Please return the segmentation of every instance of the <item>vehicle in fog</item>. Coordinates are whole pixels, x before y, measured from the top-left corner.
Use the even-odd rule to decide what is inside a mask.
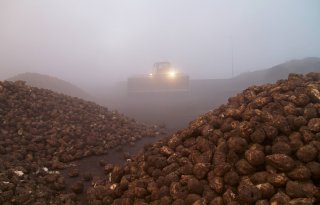
[[[176,69],[168,62],[158,62],[154,64],[154,71],[147,75],[141,75],[128,78],[127,84],[128,94],[141,93],[156,93],[179,92],[188,92],[189,88],[189,76],[181,72]]]

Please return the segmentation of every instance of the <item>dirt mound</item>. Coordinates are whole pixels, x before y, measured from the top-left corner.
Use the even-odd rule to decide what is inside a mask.
[[[111,111],[94,103],[52,92],[48,90],[27,86],[21,81],[13,82],[5,81],[0,83],[0,204],[50,204],[61,204],[74,201],[76,197],[65,192],[65,180],[58,170],[66,168],[66,163],[89,156],[106,154],[110,149],[126,144],[133,144],[138,140],[144,137],[150,137],[159,134],[157,127],[148,127],[122,115],[115,111]],[[82,186],[74,188],[74,192],[79,193]]]
[[[194,120],[196,117],[205,113],[212,108],[216,108],[222,104],[226,103],[229,97],[233,96],[252,85],[260,85],[268,83],[274,83],[278,80],[287,78],[289,73],[293,73],[306,74],[312,72],[320,72],[320,58],[307,58],[299,60],[295,60],[283,63],[267,69],[261,69],[256,71],[244,73],[229,79],[192,79],[192,75],[189,84],[189,92],[185,93],[179,93],[175,92],[169,93],[142,93],[128,96],[126,82],[119,82],[111,86],[106,84],[95,87],[91,92],[97,98],[98,102],[109,107],[116,108],[127,115],[144,122],[151,122],[155,124],[165,124],[169,128],[176,130],[186,127],[190,121]]]
[[[146,146],[143,153],[139,155],[122,167],[118,166],[110,167],[109,172],[109,182],[99,181],[87,191],[88,204],[173,204],[177,205],[188,204],[260,204],[317,204],[320,200],[320,89],[320,73],[310,73],[305,76],[290,73],[288,80],[281,80],[276,83],[250,87],[234,97],[229,98],[229,102],[215,110],[208,113],[191,122],[188,128],[179,131],[167,139],[150,146]]]
[[[25,81],[27,85],[28,85],[40,88],[48,89],[52,91],[79,98],[87,100],[91,100],[94,98],[91,96],[83,90],[75,85],[66,81],[52,76],[36,73],[23,73],[14,76],[8,79],[8,81]]]

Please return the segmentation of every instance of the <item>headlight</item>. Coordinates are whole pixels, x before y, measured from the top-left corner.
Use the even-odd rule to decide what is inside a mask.
[[[176,76],[176,72],[174,71],[170,71],[168,74],[170,78],[175,78]]]

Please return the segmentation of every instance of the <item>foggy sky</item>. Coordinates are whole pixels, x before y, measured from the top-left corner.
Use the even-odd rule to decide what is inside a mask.
[[[150,72],[154,62],[166,60],[170,61],[193,78],[226,78],[231,77],[231,50],[234,49],[234,64],[235,74],[258,69],[264,69],[289,60],[314,56],[320,58],[320,0],[314,0],[209,0],[0,0],[0,81],[22,72],[35,72],[52,75],[79,84],[84,84],[108,81],[113,82],[126,79],[130,75]]]

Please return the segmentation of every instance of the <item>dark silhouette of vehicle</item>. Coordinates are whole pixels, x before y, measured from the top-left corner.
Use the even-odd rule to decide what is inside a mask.
[[[138,93],[146,93],[169,92],[188,92],[189,88],[189,76],[183,73],[179,72],[168,62],[158,62],[154,64],[154,71],[147,75],[142,75],[128,78],[127,87],[129,94]]]

